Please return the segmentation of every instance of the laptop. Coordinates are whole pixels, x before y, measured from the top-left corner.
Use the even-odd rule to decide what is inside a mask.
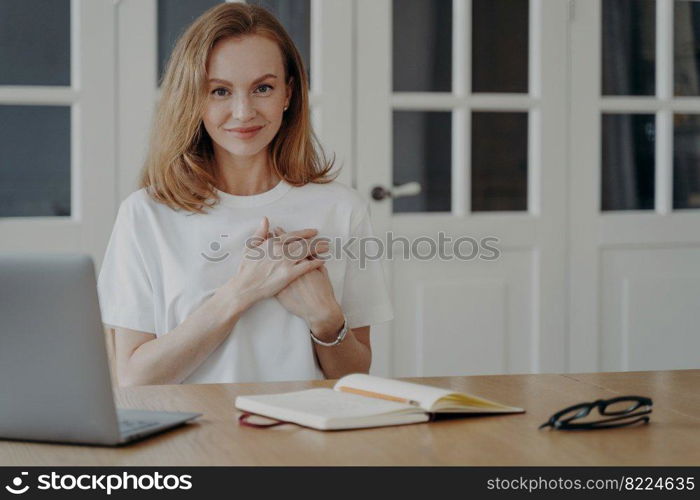
[[[14,254],[0,253],[0,439],[12,439],[116,446],[131,442],[181,425],[202,415],[195,413],[116,409],[113,396],[105,339],[100,313],[93,262],[89,256],[66,254]]]

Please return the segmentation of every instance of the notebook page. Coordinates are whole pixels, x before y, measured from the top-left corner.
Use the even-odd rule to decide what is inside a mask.
[[[455,393],[452,391],[430,386],[423,385],[402,381],[390,379],[363,374],[352,374],[339,379],[333,389],[337,391],[344,386],[389,395],[405,399],[417,401],[425,411],[430,411],[437,401],[444,397]]]
[[[396,402],[364,397],[353,394],[343,393],[324,388],[316,388],[307,390],[278,394],[239,396],[236,400],[236,407],[243,410],[250,411],[274,418],[285,419],[284,415],[309,415],[326,420],[339,418],[348,419],[395,413],[400,413],[408,411],[416,412],[416,408],[410,405]]]

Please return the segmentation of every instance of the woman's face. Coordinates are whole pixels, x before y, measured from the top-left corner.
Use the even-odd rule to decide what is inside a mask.
[[[288,106],[291,95],[291,86],[286,85],[282,52],[274,41],[258,35],[249,35],[244,37],[223,39],[216,43],[210,55],[207,67],[208,79],[208,95],[202,119],[206,130],[212,139],[216,153],[242,157],[253,156],[265,150],[277,133],[281,125],[285,107]]]

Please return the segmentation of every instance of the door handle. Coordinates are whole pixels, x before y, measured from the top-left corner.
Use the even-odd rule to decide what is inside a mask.
[[[376,186],[371,189],[371,196],[375,201],[380,201],[386,198],[397,198],[405,196],[413,196],[419,194],[422,190],[420,183],[414,181],[395,186],[390,190],[382,186]]]

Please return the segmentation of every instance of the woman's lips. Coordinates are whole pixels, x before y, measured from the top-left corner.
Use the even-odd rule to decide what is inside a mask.
[[[260,127],[251,127],[239,129],[223,129],[228,133],[233,135],[238,138],[243,139],[249,139],[255,136],[263,127],[259,126]]]

